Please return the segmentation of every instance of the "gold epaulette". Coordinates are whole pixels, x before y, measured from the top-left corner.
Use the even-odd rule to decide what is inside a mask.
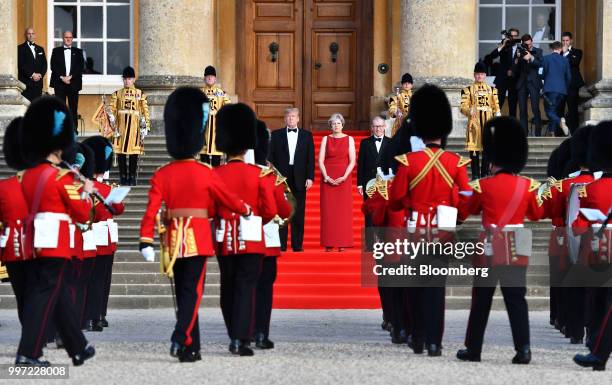
[[[563,186],[563,179],[559,180],[556,180],[551,186],[556,188],[559,192],[562,192]]]
[[[578,187],[577,186],[578,197],[581,198],[586,198],[587,196],[587,194],[586,185],[582,185]]]
[[[71,172],[70,170],[63,168],[61,168],[57,167],[58,171],[57,175],[56,176],[56,180],[59,180],[66,175]]]
[[[375,183],[376,187],[376,188],[381,196],[386,200],[390,199],[389,198],[388,193],[388,181],[380,177],[380,175],[377,175]]]
[[[482,191],[479,180],[475,180],[468,183],[468,184],[472,189],[478,193],[482,193]]]
[[[409,164],[408,162],[407,155],[405,154],[401,154],[403,155],[398,155],[393,158],[402,164],[406,166],[410,165]]]
[[[260,172],[260,178],[266,177],[267,176],[273,173],[274,173],[274,169],[273,169],[269,167],[265,167],[267,168],[262,168]]]
[[[376,179],[374,178],[367,182],[365,191],[368,198],[372,198],[372,197],[376,191],[377,187],[376,186]]]
[[[538,189],[540,186],[541,184],[542,183],[534,179],[530,178],[528,178],[530,181],[530,185],[528,190],[529,192],[533,192],[533,191]]]
[[[74,200],[79,200],[81,199],[79,191],[77,190],[80,188],[73,184],[65,184],[64,187],[68,195],[69,199]]]
[[[459,159],[457,166],[458,167],[462,167],[467,165],[471,163],[471,159],[460,156]]]

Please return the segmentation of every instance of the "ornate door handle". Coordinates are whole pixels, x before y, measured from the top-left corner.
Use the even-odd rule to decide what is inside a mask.
[[[339,50],[339,46],[337,42],[332,42],[329,47],[329,49],[331,53],[331,61],[334,63],[336,63],[337,59],[337,54]]]
[[[319,62],[315,62],[314,66],[315,70],[317,70],[321,68],[322,66],[323,65]]]

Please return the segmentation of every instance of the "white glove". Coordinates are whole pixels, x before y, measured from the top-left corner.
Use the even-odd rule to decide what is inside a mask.
[[[148,135],[148,133],[147,129],[141,129],[141,137],[144,138]]]
[[[146,262],[153,262],[155,257],[155,253],[153,247],[151,246],[147,246],[141,250],[141,254],[142,254]]]

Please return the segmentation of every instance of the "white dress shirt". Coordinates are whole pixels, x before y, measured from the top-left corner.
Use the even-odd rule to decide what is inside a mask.
[[[295,150],[296,150],[298,136],[298,132],[290,132],[288,128],[287,129],[287,135],[289,154],[289,165],[293,165],[294,163]]]
[[[29,43],[29,42],[27,43],[33,55],[34,59],[36,59],[36,55],[34,43]]]
[[[380,153],[380,150],[382,143],[383,136],[379,137],[373,135],[373,137],[375,141],[375,145],[376,147],[377,153]],[[376,140],[376,139],[380,139],[381,140]]]
[[[563,56],[566,57],[569,55],[572,48],[573,47],[569,46],[567,51],[563,53]]]
[[[66,72],[65,76],[69,76],[70,75],[71,65],[71,49],[65,49],[66,48],[68,47],[64,46],[64,54],[65,64]]]

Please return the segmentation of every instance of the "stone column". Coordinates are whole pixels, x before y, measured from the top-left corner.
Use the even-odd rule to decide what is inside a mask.
[[[21,94],[25,86],[17,80],[17,4],[17,0],[5,0],[0,2],[0,52],[2,52],[2,58],[0,61],[0,130],[1,132],[12,119],[25,113],[26,107],[30,103]]]
[[[426,82],[435,84],[444,89],[448,96],[453,109],[454,127],[451,136],[465,136],[466,119],[459,113],[460,93],[461,89],[472,82],[472,71],[477,58],[477,0],[401,0],[401,58],[400,63],[401,73],[409,72],[413,77],[417,88]]]
[[[597,25],[597,56],[598,60],[597,67],[598,81],[589,87],[589,91],[594,96],[582,106],[584,113],[584,121],[592,121],[595,123],[604,120],[612,120],[612,14],[612,0],[598,0]]]
[[[206,65],[215,63],[215,0],[203,0],[196,2],[189,2],[170,0],[156,0],[154,1],[139,1],[139,40],[138,44],[139,56],[139,77],[136,85],[145,91],[148,97],[153,133],[163,133],[163,108],[168,96],[175,88],[186,85],[200,87],[204,85],[203,72]]]

